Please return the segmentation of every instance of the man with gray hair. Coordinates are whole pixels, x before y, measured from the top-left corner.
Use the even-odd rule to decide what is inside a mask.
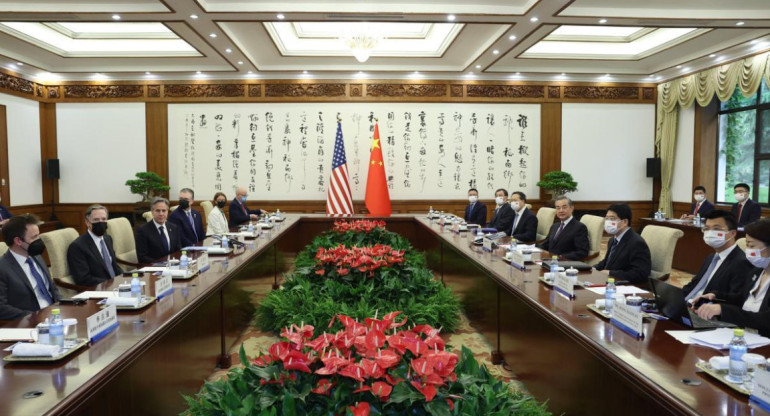
[[[106,235],[108,215],[107,207],[96,204],[88,207],[85,213],[85,222],[87,229],[86,233],[77,238],[69,247],[67,251],[67,259],[70,272],[76,284],[83,286],[93,286],[122,274],[123,270],[117,263],[111,236]]]
[[[574,209],[572,200],[565,196],[560,196],[555,200],[556,220],[550,230],[546,241],[539,247],[555,255],[557,255],[564,259],[573,260],[581,260],[587,256],[590,250],[587,229],[585,225],[573,218],[572,214]]]
[[[153,220],[145,224],[138,228],[135,234],[136,249],[138,261],[142,263],[149,263],[175,252],[181,250],[180,236],[178,228],[173,224],[167,222],[169,207],[169,202],[164,198],[154,198],[151,204],[151,211]]]
[[[194,245],[206,238],[206,234],[203,225],[201,214],[196,210],[191,208],[194,203],[194,191],[189,188],[182,188],[179,193],[179,207],[170,214],[168,221],[177,226],[180,232],[181,243],[183,247]]]

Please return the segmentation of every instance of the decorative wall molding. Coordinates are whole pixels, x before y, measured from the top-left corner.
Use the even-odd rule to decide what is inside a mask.
[[[99,83],[90,81],[56,84],[38,83],[24,79],[0,68],[0,92],[7,93],[48,103],[65,102],[119,102],[124,101],[169,102],[211,101],[222,102],[273,102],[305,100],[324,102],[396,101],[465,102],[604,102],[633,102],[654,104],[658,95],[655,84],[604,84],[551,82],[533,83],[510,81],[421,80],[417,81],[389,80],[269,80],[189,82],[159,81],[114,81],[110,83]]]

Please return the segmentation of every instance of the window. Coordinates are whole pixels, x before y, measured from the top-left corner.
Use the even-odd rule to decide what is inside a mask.
[[[766,206],[770,206],[769,192],[770,186],[770,90],[763,80],[757,93],[750,97],[744,97],[738,87],[728,101],[721,103],[719,116],[719,145],[717,163],[717,201],[721,202],[734,203],[733,188],[735,184],[743,182],[751,185],[751,198]]]

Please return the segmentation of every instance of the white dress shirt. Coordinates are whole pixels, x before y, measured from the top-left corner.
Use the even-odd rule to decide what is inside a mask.
[[[11,250],[9,250],[17,261],[26,275],[36,297],[40,307],[42,309],[50,305],[50,303],[44,298],[41,295],[37,288],[38,286],[37,282],[30,270],[29,266],[26,262],[27,258],[16,253]],[[50,284],[46,278],[46,274],[40,268],[38,263],[33,259],[33,263],[36,269],[47,285]],[[45,288],[50,293],[49,287]]]
[[[167,241],[168,247],[171,247],[169,234],[168,233],[168,228],[167,223],[161,224],[157,223],[154,219],[153,222],[156,228],[156,232],[160,232],[159,227],[163,226],[164,227],[163,231],[163,235],[164,235]]]
[[[748,297],[744,303],[742,309],[749,312],[759,312],[761,305],[763,302],[768,290],[768,286],[770,286],[770,278],[760,287],[759,286],[763,276],[764,271],[757,279],[753,287],[750,292]]]

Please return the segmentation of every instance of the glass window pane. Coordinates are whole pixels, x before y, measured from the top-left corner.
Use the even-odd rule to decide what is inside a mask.
[[[719,126],[720,135],[719,140],[719,157],[717,174],[718,186],[717,197],[720,202],[735,202],[733,194],[733,186],[737,183],[745,182],[752,185],[754,177],[754,161],[756,118],[757,110],[751,110],[720,115]]]
[[[757,93],[752,96],[748,98],[744,97],[738,86],[736,86],[733,94],[729,100],[721,103],[721,108],[724,110],[734,109],[754,105],[756,105]]]
[[[759,183],[757,184],[758,196],[758,202],[765,204],[770,204],[770,196],[769,198],[770,190],[770,160],[760,160],[759,163]]]
[[[766,103],[770,102],[770,89],[767,84],[765,80],[763,79],[761,86],[761,91],[760,102],[762,103]]]
[[[770,110],[764,110],[760,112],[760,118],[759,135],[758,139],[760,140],[759,151],[760,153],[765,154],[770,153]]]

